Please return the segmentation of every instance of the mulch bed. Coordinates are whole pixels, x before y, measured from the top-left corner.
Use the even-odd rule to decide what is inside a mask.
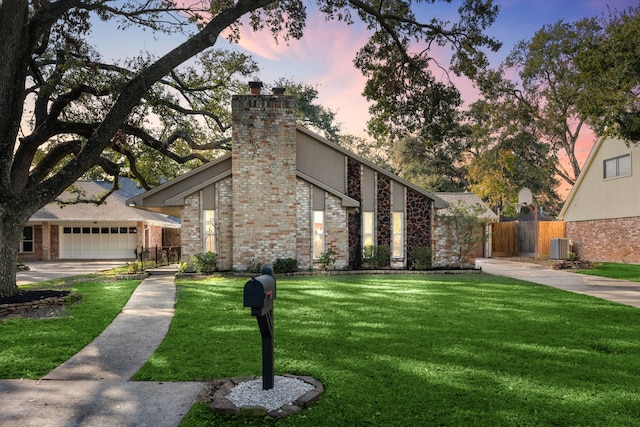
[[[0,304],[15,304],[32,302],[36,302],[48,298],[57,297],[61,298],[67,296],[72,292],[67,290],[31,290],[27,291],[22,291],[17,294],[11,296],[5,297],[0,297]]]

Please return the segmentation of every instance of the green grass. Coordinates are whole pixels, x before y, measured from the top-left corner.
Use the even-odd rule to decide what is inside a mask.
[[[605,262],[606,263],[595,263],[593,269],[587,270],[578,270],[579,273],[604,277],[640,282],[640,265],[632,264],[625,264]]]
[[[140,281],[117,281],[96,276],[79,282],[61,280],[20,287],[32,289],[70,289],[80,296],[80,302],[67,307],[68,317],[47,319],[31,319],[13,318],[0,321],[0,378],[38,379],[68,359],[89,343],[106,328],[121,310]]]
[[[594,298],[489,275],[326,276],[279,278],[275,313],[275,362],[277,375],[287,373],[314,376],[327,388],[320,400],[302,414],[274,422],[283,426],[423,425],[532,426],[563,425],[619,426],[640,424],[640,380],[640,310]],[[155,354],[137,374],[135,379],[161,381],[199,380],[261,374],[260,336],[256,321],[242,305],[243,279],[179,280],[177,311],[169,334]],[[274,421],[250,420],[212,412],[203,404],[197,404],[184,420],[184,426],[260,425]]]

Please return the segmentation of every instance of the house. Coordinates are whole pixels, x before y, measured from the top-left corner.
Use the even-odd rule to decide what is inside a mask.
[[[479,244],[474,252],[465,260],[465,264],[471,265],[475,265],[475,258],[482,257],[491,257],[491,250],[492,244],[491,240],[493,223],[498,222],[499,218],[497,214],[490,209],[475,193],[463,192],[437,192],[436,195],[447,202],[452,206],[458,205],[468,209],[470,213],[475,211],[477,205],[478,207],[479,218],[485,223],[481,230],[477,232],[486,235],[486,242]],[[442,226],[437,230],[437,237],[442,240],[441,248],[444,243],[454,243],[447,239],[449,233],[446,227]],[[445,209],[442,213],[445,217],[449,213],[449,209]],[[443,251],[443,255],[451,252],[449,251]],[[452,263],[456,260],[450,259],[449,262]]]
[[[31,217],[25,226],[19,256],[23,260],[90,259],[135,259],[137,250],[156,246],[180,246],[180,223],[166,215],[135,209],[126,204],[126,200],[141,192],[131,180],[120,179],[121,188],[110,195],[102,205],[86,203],[63,205],[54,203],[49,204],[38,211]],[[106,193],[111,187],[112,183],[103,181],[77,181],[73,187],[86,199]],[[68,190],[58,197],[62,200],[73,200],[79,193]]]
[[[183,261],[195,254],[208,251],[217,253],[219,269],[253,270],[257,265],[270,265],[277,259],[296,258],[300,269],[317,268],[322,255],[331,250],[336,254],[335,268],[360,268],[364,246],[388,245],[390,249],[389,267],[399,269],[410,267],[415,248],[436,245],[433,231],[436,226],[435,210],[448,207],[443,199],[420,188],[296,124],[295,98],[281,94],[266,95],[258,92],[251,95],[235,96],[232,101],[232,152],[134,198],[129,203],[143,209],[181,217]]]
[[[559,215],[559,219],[566,221],[566,237],[571,240],[574,250],[581,259],[593,261],[604,261],[628,263],[640,263],[640,179],[640,147],[634,145],[628,146],[623,140],[607,137],[600,137],[592,149],[574,186],[569,194]]]

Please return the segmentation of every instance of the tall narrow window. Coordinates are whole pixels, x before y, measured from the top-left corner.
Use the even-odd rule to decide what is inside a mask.
[[[30,253],[34,252],[34,245],[33,226],[27,226],[23,228],[23,234],[20,246],[20,252]]]
[[[216,252],[216,248],[215,239],[216,235],[215,218],[215,210],[204,210],[204,229],[205,251]]]
[[[604,179],[611,178],[631,175],[631,156],[628,154],[621,156],[605,160],[604,159],[603,171],[603,175]]]
[[[368,246],[374,246],[374,212],[363,212],[363,240],[362,245],[363,243],[363,249]]]
[[[324,223],[324,211],[313,211],[313,259],[319,259],[324,251],[325,236]]]
[[[392,237],[392,258],[404,258],[404,212],[393,212],[392,221],[393,221],[392,228],[393,232]]]

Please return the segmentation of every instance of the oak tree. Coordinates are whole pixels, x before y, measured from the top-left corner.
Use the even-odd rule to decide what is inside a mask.
[[[302,37],[309,3],[299,0],[212,0],[208,2],[175,2],[171,0],[151,0],[144,2],[123,2],[112,0],[3,0],[0,5],[0,182],[0,296],[17,293],[15,268],[24,224],[39,209],[52,201],[86,172],[97,167],[106,175],[118,176],[126,158],[133,175],[140,156],[166,156],[179,163],[206,157],[201,149],[219,147],[225,140],[209,141],[198,137],[207,122],[217,125],[222,137],[227,126],[219,104],[202,105],[192,87],[211,90],[218,72],[202,79],[180,66],[201,53],[217,56],[226,54],[213,50],[221,34],[233,41],[240,37],[242,26],[252,30],[268,29],[274,36],[285,40]],[[354,62],[369,79],[365,93],[373,102],[374,113],[382,118],[406,106],[404,100],[427,100],[428,95],[419,95],[423,90],[435,95],[441,91],[431,75],[429,49],[432,44],[453,46],[454,69],[473,75],[477,66],[486,62],[480,48],[495,48],[497,43],[482,33],[492,22],[498,10],[490,0],[461,0],[459,10],[460,20],[454,23],[434,18],[421,22],[416,13],[417,8],[429,8],[436,0],[315,0],[312,4],[328,18],[350,23],[358,19],[366,24],[371,36]],[[167,47],[166,53],[131,64],[105,63],[86,41],[94,18],[114,25],[114,31],[126,31],[134,25],[150,30],[175,32],[176,45]],[[142,125],[149,113],[171,120],[168,133],[155,134],[144,131]],[[426,103],[424,108],[444,107],[435,100]],[[201,121],[182,121],[197,114]],[[167,94],[174,95],[174,103],[167,102]],[[194,22],[198,30],[186,33]]]

